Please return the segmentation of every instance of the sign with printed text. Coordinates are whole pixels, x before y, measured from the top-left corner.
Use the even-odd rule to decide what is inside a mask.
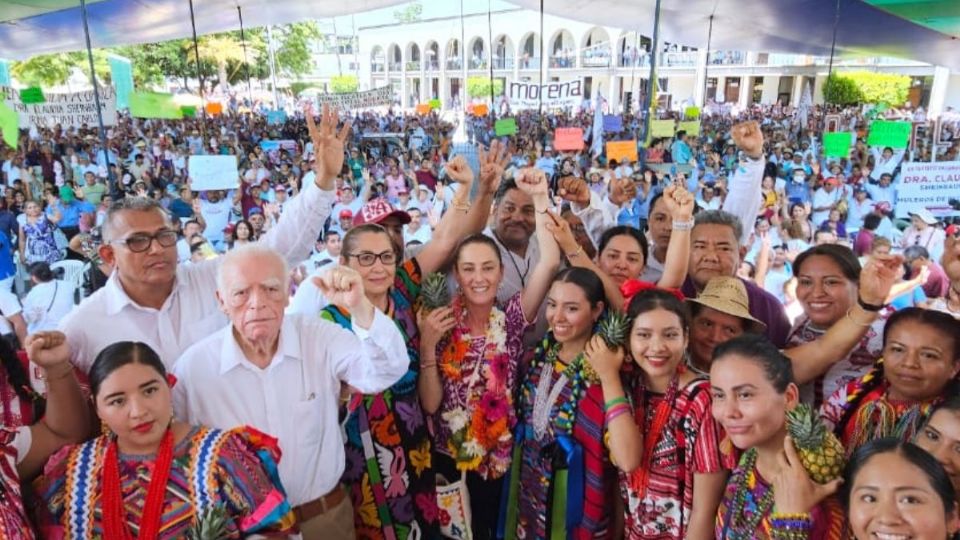
[[[41,88],[37,87],[30,87],[20,91],[20,95],[21,101],[25,104],[37,104],[45,102],[45,98]]]
[[[958,197],[960,190],[960,161],[930,163],[924,162],[904,162],[901,169],[901,179],[897,189],[897,198],[895,209],[897,217],[907,218],[910,213],[927,208],[934,216],[958,216],[960,212],[953,209],[949,201]]]
[[[623,125],[622,116],[618,115],[603,115],[603,131],[608,132],[619,132],[623,130]]]
[[[844,158],[849,157],[852,135],[850,132],[834,132],[823,134],[824,152],[826,157],[837,157]]]
[[[868,146],[889,147],[897,149],[902,148],[906,148],[909,140],[912,128],[912,122],[907,122],[875,121],[870,125],[870,129],[867,142]]]
[[[542,84],[523,82],[512,82],[508,85],[506,94],[510,105],[514,110],[537,108],[542,104],[544,108],[553,109],[579,106],[584,98],[584,82],[582,78],[565,82],[554,82]]]
[[[684,121],[679,123],[677,130],[680,131],[685,131],[689,135],[700,135],[700,123],[699,119],[694,121]]]
[[[652,120],[650,123],[650,132],[653,137],[673,137],[675,130],[675,124],[674,120]]]
[[[582,128],[556,128],[554,135],[554,142],[553,146],[558,150],[563,151],[573,151],[580,150],[584,147],[583,132]]]
[[[495,136],[507,136],[516,134],[518,130],[515,118],[506,118],[495,121]]]
[[[634,162],[638,160],[638,152],[636,139],[627,141],[612,141],[606,143],[606,156],[608,161],[615,160],[619,163],[626,161]]]
[[[21,100],[19,92],[9,87],[0,87],[0,98],[18,114],[20,127],[52,128],[58,124],[65,128],[78,128],[84,125],[95,127],[98,123],[97,109],[93,90],[68,93],[46,93],[44,103],[27,104]],[[105,126],[114,126],[117,122],[117,114],[116,95],[113,87],[101,87],[100,92],[100,110]]]
[[[201,156],[191,155],[188,160],[188,173],[191,184],[191,188],[195,191],[223,190],[236,189],[239,185],[239,176],[236,156],[206,155]]]
[[[328,105],[336,108],[340,110],[350,110],[391,105],[394,101],[394,92],[392,86],[385,86],[385,87],[359,92],[336,94],[320,94],[316,96],[316,104],[318,108],[317,113],[321,109],[323,105]]]

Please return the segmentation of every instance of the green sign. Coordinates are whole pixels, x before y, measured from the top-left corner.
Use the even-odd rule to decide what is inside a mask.
[[[687,107],[684,114],[686,118],[700,118],[700,107]]]
[[[173,94],[142,92],[132,92],[129,97],[130,114],[134,117],[141,118],[178,119],[183,119],[183,112],[181,108],[173,99]]]
[[[518,130],[515,118],[504,118],[506,119],[497,120],[495,124],[495,132],[496,136],[504,136],[517,134]]]
[[[834,157],[845,158],[849,157],[849,153],[852,139],[852,134],[849,132],[833,132],[829,133],[824,133],[823,138],[825,157]]]
[[[2,131],[2,136],[5,143],[14,149],[17,149],[19,133],[19,118],[17,113],[4,102],[0,100],[0,131]]]
[[[906,148],[908,143],[912,128],[912,122],[874,121],[870,126],[867,144],[871,146],[898,148]]]
[[[196,116],[197,108],[196,106],[181,106],[180,108],[183,116],[187,117],[191,117],[191,118]]]
[[[37,104],[46,102],[42,90],[38,87],[32,87],[20,91],[20,99],[23,104]]]
[[[428,101],[431,108],[432,109],[440,109],[441,107],[441,100],[439,99],[432,99]]]
[[[684,121],[679,123],[677,130],[680,131],[685,131],[689,135],[700,135],[700,120],[695,120],[693,121]]]

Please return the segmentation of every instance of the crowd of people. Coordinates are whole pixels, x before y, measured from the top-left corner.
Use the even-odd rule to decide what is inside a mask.
[[[279,125],[253,113],[171,121],[125,118],[102,134],[92,128],[22,129],[17,148],[2,147],[0,223],[0,406],[0,536],[7,538],[219,538],[292,536],[310,539],[528,538],[733,539],[946,539],[960,532],[960,397],[960,243],[955,225],[924,210],[896,219],[897,188],[905,159],[957,159],[960,139],[942,147],[920,142],[909,151],[865,145],[870,119],[863,111],[794,110],[780,106],[704,112],[700,132],[646,141],[636,162],[553,148],[555,128],[592,126],[592,112],[517,112],[518,134],[498,138],[492,117],[466,115],[461,126],[431,115],[315,110],[309,105]],[[192,186],[189,155],[236,155],[239,173],[235,189],[197,191]],[[816,129],[826,113],[838,114],[859,136],[847,159],[826,159]],[[57,274],[65,259],[84,264],[82,283]],[[628,138],[640,128],[639,119],[626,114],[619,137]]]

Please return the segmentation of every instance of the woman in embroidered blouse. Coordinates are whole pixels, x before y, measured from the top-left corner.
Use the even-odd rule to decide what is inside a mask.
[[[821,408],[821,415],[838,436],[849,454],[872,439],[891,436],[907,441],[911,441],[937,404],[960,390],[956,375],[960,370],[960,321],[944,313],[920,308],[908,308],[897,312],[888,319],[884,334],[883,358],[877,361],[869,373],[837,390]]]
[[[745,334],[719,346],[715,352],[710,374],[713,416],[725,431],[731,443],[743,453],[738,465],[731,474],[717,515],[716,538],[727,540],[768,539],[781,540],[813,539],[820,540],[839,540],[848,538],[842,508],[832,495],[840,484],[838,479],[824,485],[814,483],[806,472],[786,431],[786,412],[799,403],[799,390],[793,379],[791,361],[763,336]]]
[[[4,423],[0,428],[0,506],[0,538],[13,538],[29,540],[34,538],[33,528],[28,520],[21,497],[21,480],[28,480],[38,472],[49,456],[64,445],[82,440],[89,422],[88,410],[72,366],[69,362],[69,354],[64,335],[58,332],[40,332],[27,338],[25,345],[32,361],[44,370],[48,398],[46,412],[42,420],[31,426]]]
[[[859,449],[846,467],[842,497],[848,510],[850,527],[856,540],[894,539],[929,540],[942,540],[955,537],[960,526],[956,491],[945,470],[931,455],[914,445],[894,438],[885,438],[872,441]]]
[[[623,349],[611,350],[600,336],[594,336],[587,348],[586,357],[600,378],[604,396],[611,457],[620,470],[620,488],[625,504],[626,539],[708,540],[714,538],[714,521],[731,463],[724,463],[719,448],[721,433],[711,414],[709,383],[685,368],[684,356],[689,332],[688,315],[681,300],[669,292],[655,289],[640,292],[631,300],[628,315],[632,322],[629,337],[629,352],[639,371],[625,390],[619,371],[625,356]]]
[[[62,451],[52,458],[35,487],[45,504],[40,521],[50,535],[64,534],[67,538],[94,538],[160,540],[184,538],[188,531],[218,509],[226,523],[220,537],[237,538],[250,535],[285,536],[294,530],[294,517],[276,473],[280,452],[275,440],[248,427],[224,431],[188,425],[173,419],[170,386],[162,361],[150,347],[142,343],[118,342],[100,351],[88,375],[97,414],[107,429],[106,434]]]
[[[498,245],[488,236],[476,234],[461,242],[455,253],[453,274],[459,286],[451,306],[420,314],[422,364],[418,386],[425,412],[435,416],[435,471],[453,482],[465,471],[472,508],[472,526],[475,539],[494,538],[499,510],[503,477],[511,463],[512,431],[516,423],[513,400],[516,388],[517,373],[523,350],[523,334],[533,322],[559,264],[559,248],[544,226],[561,220],[547,211],[546,177],[542,171],[530,169],[520,172],[516,180],[519,188],[532,196],[538,211],[536,218],[540,258],[524,288],[500,306],[495,301],[503,275],[503,266]]]

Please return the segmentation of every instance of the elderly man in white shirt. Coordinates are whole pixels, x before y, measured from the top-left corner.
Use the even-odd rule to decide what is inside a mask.
[[[381,392],[396,382],[409,367],[404,340],[395,323],[372,305],[364,293],[361,276],[343,265],[314,280],[324,297],[350,311],[355,334],[335,324],[310,315],[283,315],[288,301],[288,270],[282,256],[254,243],[226,254],[218,278],[217,299],[232,323],[187,349],[175,366],[174,410],[177,417],[191,423],[226,429],[248,424],[277,438],[283,454],[278,471],[305,538],[354,539],[352,504],[339,483],[346,462],[338,419],[338,400],[342,383],[366,395]]]
[[[97,354],[108,345],[120,341],[138,341],[146,343],[156,351],[169,369],[188,347],[222,327],[227,322],[220,311],[214,294],[220,258],[193,265],[177,265],[177,235],[159,204],[147,198],[126,198],[108,214],[103,226],[103,245],[98,249],[101,258],[115,269],[106,285],[88,298],[61,322],[61,327],[68,338],[73,362],[85,372],[89,370]],[[334,179],[342,167],[344,156],[344,144],[350,129],[349,121],[337,132],[337,112],[324,106],[320,127],[315,125],[312,110],[307,110],[308,127],[316,152],[314,182],[307,182],[299,195],[288,201],[281,219],[259,242],[276,250],[293,266],[306,259],[332,207],[335,195]]]

